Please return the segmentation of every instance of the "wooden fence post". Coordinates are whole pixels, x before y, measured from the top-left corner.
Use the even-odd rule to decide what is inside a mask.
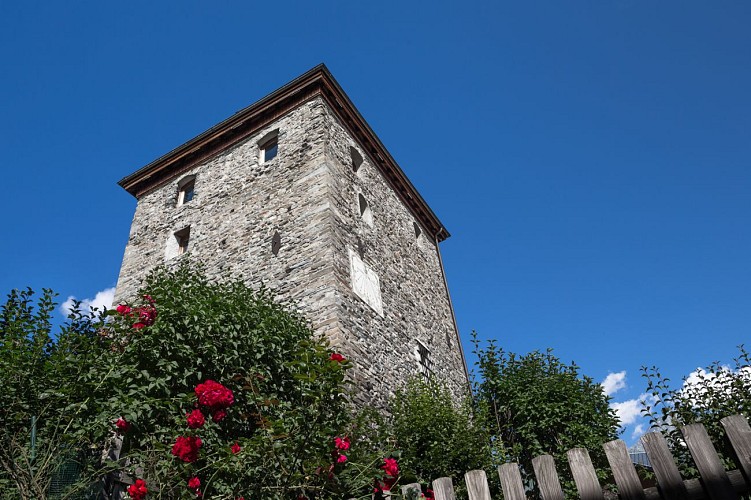
[[[447,477],[437,479],[432,482],[432,488],[434,492],[435,500],[456,500],[455,492],[453,486],[452,479]]]
[[[412,483],[404,485],[401,488],[401,493],[405,498],[410,491],[414,491],[417,493],[417,497],[418,499],[421,493],[422,493],[421,486],[419,483]]]
[[[558,476],[553,457],[549,455],[544,455],[533,458],[532,463],[542,500],[564,500],[564,494]]]
[[[704,485],[711,500],[740,500],[738,496],[733,489],[727,474],[711,441],[704,426],[700,424],[690,424],[680,429],[683,435],[690,452],[698,469]]]
[[[469,500],[491,500],[486,473],[482,470],[475,470],[465,473],[465,479],[467,486]]]
[[[737,457],[740,467],[749,481],[751,481],[751,427],[746,419],[740,415],[733,415],[722,419],[721,422],[730,440]]]
[[[644,491],[629,454],[624,442],[620,440],[614,440],[603,445],[611,469],[616,483],[618,487],[618,495],[621,500],[646,500]]]
[[[503,493],[504,500],[526,500],[525,493],[518,464],[516,463],[509,463],[498,466],[498,472]]]
[[[658,432],[651,432],[644,435],[641,439],[653,470],[657,479],[658,485],[662,494],[666,500],[682,500],[688,498],[687,491],[674,460],[667,445],[667,442],[662,434]]]
[[[604,496],[589,455],[588,451],[583,448],[575,448],[567,452],[568,460],[577,489],[582,500],[604,500]]]

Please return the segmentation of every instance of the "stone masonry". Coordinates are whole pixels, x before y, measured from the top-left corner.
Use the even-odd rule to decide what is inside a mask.
[[[132,298],[150,270],[159,265],[173,263],[187,255],[202,262],[210,276],[239,278],[254,286],[265,284],[279,299],[292,303],[331,344],[355,364],[351,374],[357,390],[355,400],[380,406],[408,377],[420,374],[434,376],[448,384],[458,399],[468,388],[466,369],[437,244],[448,235],[364,121],[325,67],[320,66],[120,182],[138,201],[118,281],[116,300]],[[193,178],[194,198],[181,204],[180,186]],[[276,138],[278,153],[272,160],[264,161],[263,145]],[[190,233],[186,243],[178,243],[180,235]],[[182,256],[176,249],[185,244]]]

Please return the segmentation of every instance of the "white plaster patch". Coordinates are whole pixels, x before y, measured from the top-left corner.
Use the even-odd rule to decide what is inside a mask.
[[[166,241],[165,248],[165,261],[175,258],[179,255],[179,246],[177,241],[173,234],[169,234]]]
[[[355,293],[373,309],[382,316],[384,315],[381,294],[379,277],[359,256],[353,249],[348,248],[350,260],[350,275],[352,283],[352,288]]]

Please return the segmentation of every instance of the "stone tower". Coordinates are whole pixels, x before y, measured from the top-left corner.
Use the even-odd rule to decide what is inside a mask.
[[[468,388],[468,375],[437,244],[450,236],[324,65],[319,66],[118,182],[138,200],[117,284],[117,300],[125,300],[136,292],[149,270],[187,255],[204,263],[209,275],[239,277],[251,285],[266,284],[280,299],[290,299],[319,332],[356,365],[352,373],[360,401],[383,402],[405,379],[418,373],[439,377],[459,396]]]

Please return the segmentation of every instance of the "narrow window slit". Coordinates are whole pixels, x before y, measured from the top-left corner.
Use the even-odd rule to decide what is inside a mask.
[[[177,243],[177,256],[185,254],[188,250],[190,238],[190,226],[187,227],[173,234]]]
[[[372,211],[366,199],[362,193],[358,193],[358,197],[359,211],[361,217],[368,225],[373,226],[373,220]]]
[[[281,247],[281,236],[279,232],[280,231],[276,231],[273,236],[272,238],[271,245],[272,255],[277,256]]]
[[[354,172],[357,173],[359,170],[363,162],[363,158],[357,150],[357,149],[350,145],[351,164]]]

